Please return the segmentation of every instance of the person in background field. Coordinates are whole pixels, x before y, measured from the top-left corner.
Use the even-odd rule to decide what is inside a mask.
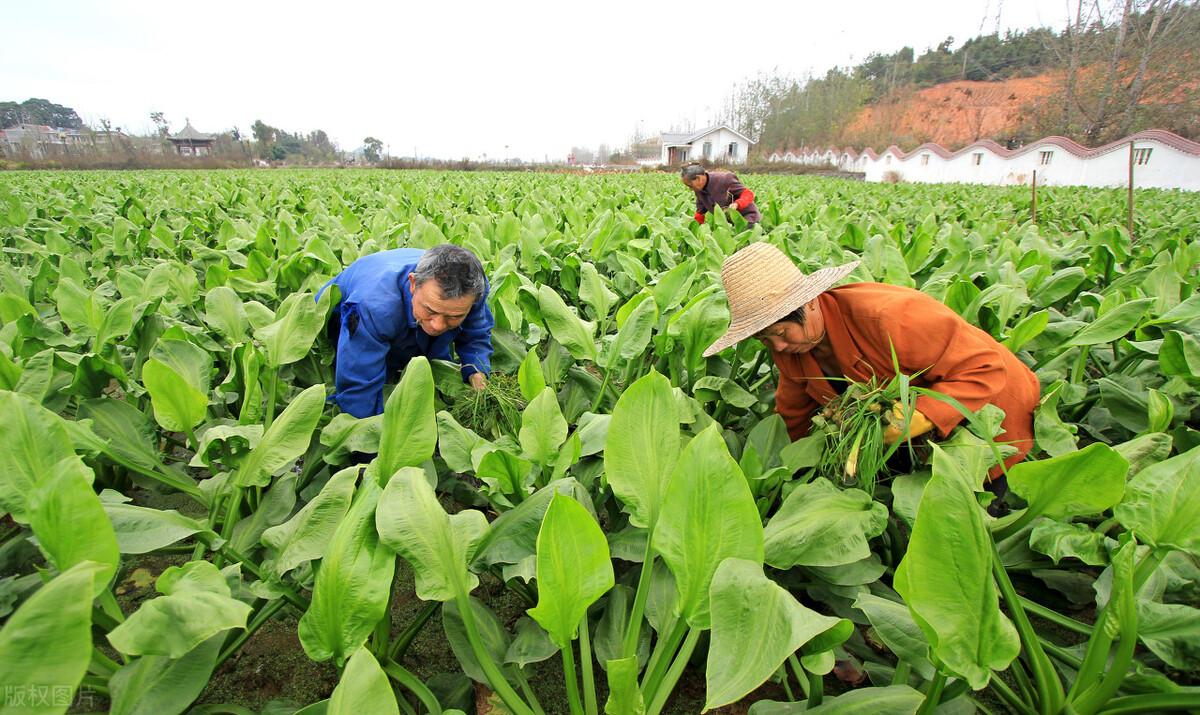
[[[755,195],[750,189],[746,188],[732,172],[716,171],[708,172],[700,164],[688,164],[683,167],[681,173],[682,182],[695,192],[696,200],[695,220],[702,225],[705,221],[705,215],[718,206],[726,210],[733,208],[740,212],[751,227],[761,221],[761,215],[754,201]]]
[[[731,312],[731,328],[705,351],[706,358],[750,336],[764,342],[781,374],[776,392],[776,411],[783,417],[792,440],[808,435],[814,410],[836,398],[846,378],[862,383],[874,376],[883,382],[893,379],[893,349],[902,373],[914,376],[911,384],[950,396],[973,412],[990,403],[1004,410],[1003,430],[995,441],[1013,445],[1018,451],[1004,462],[1008,468],[1022,460],[1033,446],[1033,414],[1040,398],[1040,385],[1034,373],[1005,347],[934,298],[911,288],[875,283],[856,283],[833,287],[858,265],[858,261],[805,275],[775,246],[760,242],[745,247],[725,260],[721,273]],[[964,419],[955,407],[932,396],[919,396],[906,426],[903,409],[897,403],[894,423],[886,428],[883,439],[887,444],[935,431],[943,438]],[[989,475],[993,480],[1004,474],[998,466]]]
[[[493,317],[486,302],[489,287],[480,261],[470,250],[446,243],[427,250],[403,248],[362,256],[321,288],[338,285],[341,300],[333,309],[326,331],[336,347],[334,400],[343,411],[360,418],[383,413],[383,387],[387,378],[403,368],[411,358],[420,355],[433,359],[450,360],[452,344],[462,366],[462,379],[476,389],[484,389],[491,366]]]

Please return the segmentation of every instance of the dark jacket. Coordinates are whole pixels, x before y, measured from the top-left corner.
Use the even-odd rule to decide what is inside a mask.
[[[429,336],[418,326],[412,311],[412,296],[408,278],[424,251],[419,249],[401,248],[367,255],[358,259],[320,290],[336,283],[341,293],[340,303],[334,309],[337,338],[334,399],[342,410],[360,418],[383,412],[382,394],[386,376],[402,367],[412,357],[422,355],[435,359],[450,360],[452,344],[462,365],[463,380],[476,372],[491,373],[491,336],[494,320],[486,302],[487,290],[475,302],[461,325],[436,337]]]
[[[695,191],[696,197],[696,213],[702,216],[710,212],[716,205],[726,208],[735,200],[741,197],[742,193],[748,190],[733,172],[711,171],[707,172],[708,180],[703,190]],[[756,223],[761,222],[761,216],[755,203],[751,202],[739,211],[747,222]]]

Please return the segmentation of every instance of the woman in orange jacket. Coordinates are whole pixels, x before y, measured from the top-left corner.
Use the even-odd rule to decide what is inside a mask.
[[[749,245],[726,259],[721,272],[732,316],[729,330],[705,351],[708,357],[748,337],[760,338],[769,349],[780,374],[776,395],[776,410],[783,418],[793,441],[809,433],[814,410],[836,398],[844,377],[861,383],[873,377],[886,382],[894,377],[893,350],[902,372],[914,376],[911,383],[951,397],[974,412],[991,403],[1004,410],[1003,432],[995,439],[1013,446],[1018,452],[1005,460],[1006,467],[1021,461],[1033,446],[1033,413],[1040,399],[1040,384],[1031,370],[994,339],[933,298],[910,288],[874,283],[856,283],[832,287],[858,266],[857,262],[804,275],[780,249],[762,242]],[[930,396],[919,396],[906,428],[890,426],[883,437],[890,445],[906,433],[909,438],[935,430],[943,438],[964,419],[953,405]],[[990,475],[993,479],[1002,473],[997,466]],[[903,412],[897,408],[898,423],[903,424]]]

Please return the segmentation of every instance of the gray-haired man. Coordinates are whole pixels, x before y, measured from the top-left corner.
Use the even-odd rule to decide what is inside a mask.
[[[490,373],[491,337],[494,319],[487,305],[488,284],[480,260],[468,250],[448,243],[427,250],[406,248],[385,251],[361,257],[323,287],[337,284],[342,298],[330,317],[328,332],[336,344],[335,387],[334,399],[343,411],[360,418],[383,413],[382,389],[387,379],[417,354],[450,361],[452,344],[462,366],[462,378],[477,390],[486,386],[486,375]]]

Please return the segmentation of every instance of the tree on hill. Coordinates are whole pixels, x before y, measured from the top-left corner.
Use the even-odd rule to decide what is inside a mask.
[[[45,99],[31,98],[23,102],[0,102],[0,129],[23,123],[47,125],[58,128],[83,129],[83,122],[74,109],[56,104]]]
[[[364,157],[371,163],[378,163],[381,158],[381,151],[383,148],[383,142],[377,138],[371,137],[367,137],[363,140],[364,148]]]

